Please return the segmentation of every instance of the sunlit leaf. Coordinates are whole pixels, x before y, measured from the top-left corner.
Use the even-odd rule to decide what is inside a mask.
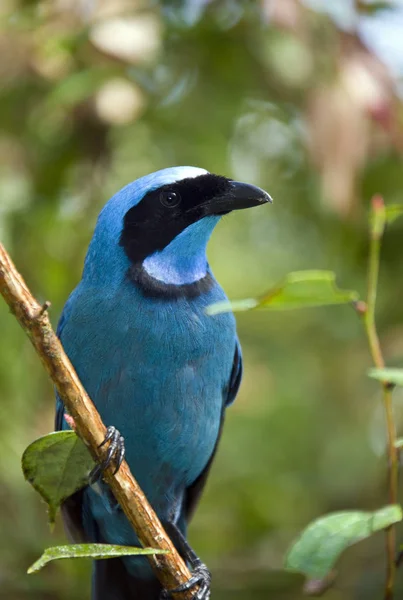
[[[387,382],[396,385],[403,386],[403,369],[391,368],[385,368],[383,369],[371,369],[368,373],[369,377],[376,379],[383,382]]]
[[[285,567],[290,570],[303,573],[310,579],[322,579],[331,571],[342,552],[350,546],[370,536],[376,532],[402,520],[402,511],[399,505],[391,505],[374,512],[345,511],[327,515],[311,523],[302,533],[293,545],[286,556]]]
[[[75,492],[85,486],[88,480],[88,475],[95,463],[81,439],[71,430],[51,433],[36,440],[26,448],[22,457],[22,467],[25,477],[41,495],[48,505],[49,521],[53,523],[58,509],[61,503]]]
[[[336,304],[350,303],[358,298],[358,294],[354,291],[342,290],[338,289],[335,283],[336,276],[332,271],[306,271],[289,273],[283,283],[278,287],[268,292],[259,302],[259,306],[263,306],[269,308],[291,308],[309,306],[316,306]]]
[[[358,299],[358,293],[348,290],[340,290],[335,283],[336,276],[333,272],[317,270],[290,272],[284,280],[260,297],[255,299],[249,299],[232,302],[222,302],[209,306],[206,311],[210,316],[231,310],[236,311],[243,311],[258,308],[277,310],[330,305],[350,303]]]
[[[81,558],[104,559],[126,556],[140,555],[163,554],[167,553],[167,551],[150,548],[135,547],[104,544],[74,544],[70,545],[65,545],[47,548],[42,555],[28,570],[28,575],[38,571],[51,561],[56,560],[70,558]]]
[[[392,223],[399,217],[403,215],[403,204],[394,204],[386,206],[386,219],[387,223]]]

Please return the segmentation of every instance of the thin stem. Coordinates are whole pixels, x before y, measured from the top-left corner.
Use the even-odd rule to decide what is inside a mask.
[[[396,431],[394,419],[391,391],[384,382],[383,387],[383,400],[386,419],[387,431],[388,461],[389,499],[390,504],[396,504],[398,500],[398,452],[396,446]],[[385,600],[392,600],[396,568],[396,529],[393,524],[386,531],[387,572],[387,576],[385,590]]]
[[[358,311],[362,318],[367,336],[372,359],[376,367],[380,369],[384,368],[385,364],[376,327],[375,312],[379,271],[381,242],[385,225],[385,209],[382,197],[374,196],[372,203],[372,215],[368,277],[367,301],[365,309]],[[387,436],[388,470],[388,478],[389,500],[390,504],[396,504],[398,497],[398,452],[396,446],[396,429],[394,419],[392,400],[392,393],[387,381],[382,383],[383,393],[383,402],[386,420]],[[393,592],[396,568],[396,533],[395,526],[390,526],[386,531],[387,575],[386,579],[384,600],[393,600]]]
[[[368,338],[369,346],[374,363],[377,368],[384,368],[384,361],[377,332],[375,320],[375,311],[377,291],[379,272],[381,239],[378,235],[371,235],[370,248],[367,295],[367,303],[366,310],[364,314],[364,323]]]

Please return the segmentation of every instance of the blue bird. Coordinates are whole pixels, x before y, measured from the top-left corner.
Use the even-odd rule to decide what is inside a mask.
[[[206,258],[206,247],[212,231],[223,215],[235,210],[261,205],[271,201],[270,196],[259,188],[193,167],[173,167],[145,176],[126,186],[108,201],[101,212],[86,256],[82,279],[67,301],[58,326],[58,335],[82,382],[108,427],[109,458],[118,468],[124,454],[133,473],[177,548],[191,567],[193,575],[187,587],[194,590],[194,599],[207,600],[210,596],[210,574],[186,541],[187,524],[194,511],[207,478],[221,434],[226,407],[235,399],[241,381],[242,361],[234,317],[231,312],[212,317],[205,313],[209,305],[226,300],[226,296],[214,277]],[[138,539],[101,476],[104,464],[99,466],[90,484],[64,502],[63,517],[67,531],[74,540],[138,546]],[[124,558],[94,561],[92,600],[153,600],[170,597],[170,593],[161,589],[145,557]],[[57,397],[56,429],[68,429],[63,404]]]

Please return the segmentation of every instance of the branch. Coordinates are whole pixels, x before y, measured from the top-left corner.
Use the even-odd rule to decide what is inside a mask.
[[[384,368],[385,364],[376,327],[375,316],[375,309],[377,293],[380,257],[381,242],[386,222],[385,206],[382,197],[374,196],[372,200],[371,223],[370,250],[368,276],[367,303],[359,303],[356,307],[363,321],[368,340],[371,355],[375,366],[379,369]],[[388,470],[389,504],[396,504],[398,499],[398,451],[396,445],[396,430],[393,411],[391,385],[387,381],[382,382],[383,400],[387,431]],[[386,531],[387,576],[385,588],[384,600],[392,600],[396,567],[396,535],[395,526],[391,526]]]
[[[41,306],[31,294],[23,279],[16,269],[5,249],[0,242],[0,292],[18,321],[30,339],[69,413],[74,419],[76,432],[87,446],[94,460],[101,462],[105,457],[107,449],[99,446],[106,435],[106,429],[93,403],[87,394],[51,325],[47,314],[48,302]],[[105,472],[104,477],[135,531],[142,545],[168,551],[168,554],[152,555],[147,557],[157,577],[165,589],[172,589],[186,582],[191,576],[190,572],[163,528],[159,520],[130,471],[124,460],[117,474],[113,475],[114,466],[110,466]],[[191,600],[193,592],[181,592],[181,599]]]

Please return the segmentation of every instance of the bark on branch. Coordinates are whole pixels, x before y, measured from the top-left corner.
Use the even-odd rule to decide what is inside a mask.
[[[30,339],[69,413],[74,419],[77,433],[85,443],[94,459],[99,462],[105,458],[107,448],[99,447],[105,436],[106,429],[93,403],[87,394],[51,325],[47,314],[48,302],[41,306],[33,296],[3,246],[0,242],[0,292],[18,321]],[[172,589],[187,581],[191,575],[187,567],[174,546],[130,471],[124,460],[117,474],[113,475],[113,465],[106,470],[104,477],[135,531],[142,545],[169,551],[169,554],[153,555],[147,556],[156,575],[165,588]],[[193,596],[192,591],[180,594],[181,599],[190,600]]]

